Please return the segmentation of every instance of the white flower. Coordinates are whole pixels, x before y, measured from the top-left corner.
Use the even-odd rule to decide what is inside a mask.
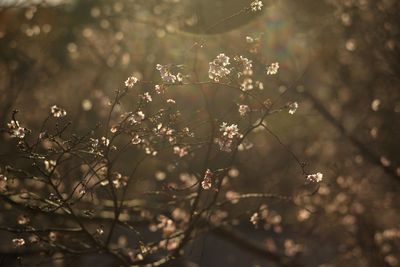
[[[183,157],[187,155],[188,153],[188,147],[184,146],[185,147],[174,146],[174,154],[176,154],[180,157]]]
[[[212,186],[212,181],[213,173],[208,169],[207,169],[204,176],[203,180],[201,184],[203,189],[206,190],[210,189]]]
[[[9,123],[7,123],[7,127],[9,128],[11,137],[14,137],[22,139],[25,137],[26,129],[22,127],[20,127],[19,122],[15,120],[13,120]]]
[[[254,41],[254,39],[252,37],[248,36],[246,38],[246,42],[249,43],[253,43]]]
[[[136,145],[142,142],[142,141],[139,135],[135,135],[132,139],[132,141],[131,139],[132,144]]]
[[[210,79],[216,81],[214,82],[219,82],[220,79],[225,77],[230,74],[230,70],[226,67],[231,63],[229,62],[230,58],[229,57],[222,53],[221,52],[213,61],[209,63],[209,77]]]
[[[45,160],[44,163],[46,171],[49,172],[49,173],[53,171],[56,166],[57,162],[54,160]]]
[[[263,5],[262,1],[258,0],[254,0],[251,4],[251,11],[255,12],[256,11],[261,10],[261,9]]]
[[[128,118],[128,122],[131,122],[129,123],[134,124],[139,123],[145,119],[145,115],[142,111],[138,111],[138,112],[134,114]]]
[[[222,138],[216,138],[215,141],[219,146],[220,150],[226,152],[231,152],[232,150],[233,141],[232,139]]]
[[[161,94],[165,92],[165,88],[161,85],[155,85],[155,88],[154,88],[157,94]]]
[[[25,245],[25,240],[22,238],[16,238],[12,240],[15,246],[21,246]]]
[[[242,64],[243,68],[243,74],[247,75],[251,75],[252,73],[252,61],[246,58],[246,57],[241,56],[237,56],[233,59],[239,63]]]
[[[280,63],[277,62],[273,63],[268,66],[267,67],[267,75],[274,75],[278,73],[279,68],[279,64]]]
[[[260,81],[256,81],[255,85],[256,83],[256,87],[257,87],[261,90],[265,89],[264,88],[264,86],[263,82]]]
[[[127,185],[128,177],[124,176],[121,176],[123,175],[117,172],[116,171],[113,175],[113,181],[112,181],[114,185],[117,189]]]
[[[240,105],[239,108],[239,112],[240,116],[245,116],[249,111],[250,113],[250,109],[248,105]]]
[[[288,110],[289,114],[293,115],[297,110],[299,106],[297,102],[293,102],[288,104],[289,112]]]
[[[323,178],[323,174],[319,172],[318,172],[314,174],[307,175],[307,180],[310,182],[317,182],[315,183],[321,182]]]
[[[175,104],[176,103],[175,100],[171,99],[167,99],[166,102],[170,104]]]
[[[138,79],[136,77],[132,76],[130,78],[129,76],[125,82],[125,86],[131,88],[138,82]]]
[[[250,221],[255,227],[257,227],[260,220],[260,216],[259,216],[258,212],[256,212],[251,216]]]
[[[176,77],[178,82],[182,82],[184,77],[183,78],[183,74],[181,73],[177,73]]]
[[[223,132],[223,136],[227,137],[228,139],[232,139],[236,136],[239,135],[239,131],[237,125],[235,124],[231,124],[229,127],[226,122],[223,122],[220,127],[220,131]]]
[[[105,146],[108,146],[110,142],[109,139],[108,139],[105,137],[101,137],[102,144]]]
[[[252,90],[253,88],[253,82],[251,78],[245,78],[242,83],[241,85],[241,89],[244,91]]]
[[[175,82],[177,79],[176,75],[173,75],[170,71],[170,70],[169,66],[166,65],[164,66],[160,64],[157,64],[156,67],[156,69],[160,71],[160,74],[163,81],[167,83],[175,83]]]
[[[152,99],[151,95],[147,92],[146,91],[142,97],[147,103],[152,102]]]
[[[53,116],[58,118],[66,116],[67,112],[63,109],[55,105],[54,104],[51,108],[51,112]]]

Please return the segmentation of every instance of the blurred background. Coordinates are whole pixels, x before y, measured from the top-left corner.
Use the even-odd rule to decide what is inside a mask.
[[[269,192],[285,196],[299,195],[294,204],[272,200],[265,203],[255,202],[236,209],[248,212],[236,221],[236,227],[244,236],[258,242],[263,248],[296,258],[302,266],[400,266],[400,51],[400,2],[396,0],[264,0],[262,12],[243,13],[219,23],[251,4],[248,0],[84,0],[23,1],[0,0],[0,122],[3,127],[10,120],[13,109],[19,109],[25,124],[32,129],[39,128],[50,107],[55,104],[65,107],[76,131],[87,131],[106,117],[108,104],[116,89],[132,74],[143,80],[158,80],[157,64],[198,65],[199,80],[207,80],[208,63],[221,53],[232,55],[254,55],[253,65],[280,62],[279,74],[271,78],[265,75],[263,94],[283,104],[289,101],[297,101],[300,105],[295,115],[279,114],[267,118],[267,123],[283,143],[305,163],[310,172],[322,171],[325,179],[316,189],[305,185],[298,164],[273,136],[263,133],[252,135],[253,148],[239,154],[235,166],[238,170],[229,181],[232,192]],[[193,243],[188,259],[193,266],[279,266],[268,258],[214,233],[206,233]],[[182,103],[180,112],[190,114],[198,107],[201,96],[196,87],[171,89],[170,91]],[[250,215],[262,204],[267,204],[276,220],[256,230],[249,221]],[[215,112],[229,109],[239,97],[225,90],[213,94]],[[3,134],[0,138],[0,166],[4,166],[18,156],[7,136]],[[7,255],[9,235],[0,231],[0,254]],[[151,180],[158,167],[149,164],[144,176]],[[77,267],[96,262],[96,258],[77,259]],[[12,257],[4,256],[2,266],[18,266]],[[12,224],[12,218],[0,212],[0,224]],[[131,190],[143,190],[152,186],[149,182]],[[114,266],[104,261],[104,266]],[[59,266],[71,266],[64,262]]]

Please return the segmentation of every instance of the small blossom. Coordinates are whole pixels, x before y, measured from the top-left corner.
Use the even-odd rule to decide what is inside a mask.
[[[253,82],[251,78],[245,78],[241,84],[241,89],[244,91],[252,90],[253,88]]]
[[[58,118],[66,116],[67,112],[63,109],[55,105],[54,104],[51,108],[51,112],[53,116]]]
[[[167,101],[166,102],[170,104],[174,104],[177,102],[173,99],[167,99]]]
[[[0,175],[0,192],[3,191],[7,191],[7,182],[8,178],[5,176],[1,174]]]
[[[157,94],[162,94],[166,91],[165,90],[164,86],[160,85],[155,85],[154,90],[155,90]]]
[[[101,141],[104,146],[108,146],[110,142],[110,140],[105,137],[103,137],[102,136]]]
[[[167,237],[174,233],[176,229],[176,227],[174,221],[163,215],[159,215],[157,219],[158,219],[159,223],[156,227],[162,230],[163,237]]]
[[[111,133],[116,133],[118,130],[118,126],[115,125],[111,127],[110,130]]]
[[[216,138],[215,141],[219,146],[220,150],[226,152],[231,152],[232,150],[233,141],[232,139],[220,138]]]
[[[226,67],[231,63],[229,62],[230,58],[229,57],[222,53],[221,53],[211,62],[209,64],[209,71],[208,71],[210,79],[218,83],[220,79],[225,77],[230,74],[230,70]]]
[[[141,143],[142,141],[142,139],[138,136],[140,135],[135,135],[132,139],[132,141],[131,139],[132,144],[136,145]]]
[[[264,89],[264,85],[263,82],[260,81],[256,81],[255,85],[257,85],[255,86],[259,88],[257,89],[263,90]]]
[[[293,115],[297,110],[299,106],[297,102],[292,102],[288,104],[289,112],[288,110],[289,114]]]
[[[251,11],[255,12],[258,11],[262,9],[263,5],[262,1],[258,0],[254,0],[251,4]]]
[[[57,240],[58,236],[59,235],[55,232],[51,231],[48,236],[50,241],[55,242]]]
[[[252,37],[248,36],[246,36],[246,42],[249,43],[253,43],[254,41],[254,39]]]
[[[323,174],[319,172],[318,172],[314,174],[307,175],[307,181],[312,182],[317,182],[315,183],[321,182],[323,178]]]
[[[54,160],[45,160],[44,163],[46,171],[50,172],[49,173],[53,171],[56,165],[56,161]]]
[[[250,221],[255,227],[257,227],[260,220],[260,216],[259,216],[258,212],[256,212],[251,216]]]
[[[240,116],[244,116],[251,111],[250,110],[250,109],[248,105],[240,105],[239,108],[238,112],[239,111]]]
[[[25,245],[25,240],[22,238],[16,238],[11,241],[15,244],[14,245],[19,247]]]
[[[151,95],[147,92],[146,91],[142,97],[147,103],[152,102],[152,99]]]
[[[279,68],[279,64],[280,63],[277,62],[273,63],[268,66],[267,67],[267,75],[274,75],[278,73]]]
[[[227,137],[227,138],[231,139],[238,135],[239,135],[239,131],[237,125],[235,124],[231,124],[229,127],[226,122],[223,122],[220,127],[220,131],[223,132],[223,136]]]
[[[26,133],[26,129],[22,127],[20,127],[19,122],[15,120],[13,120],[9,123],[7,123],[7,127],[9,128],[11,137],[15,137],[21,139],[23,139],[24,138]]]
[[[114,185],[117,189],[127,185],[127,183],[128,177],[124,176],[122,176],[122,174],[116,172],[115,174],[114,172],[114,177],[112,182],[113,182]]]
[[[18,222],[18,224],[22,225],[26,225],[28,222],[29,224],[30,218],[25,215],[21,214],[23,215],[19,215],[17,220]]]
[[[138,112],[134,114],[130,117],[128,118],[128,122],[131,122],[129,123],[134,124],[139,123],[145,119],[145,113],[144,115],[143,111],[138,111]]]
[[[138,82],[138,79],[136,77],[132,76],[130,78],[129,76],[125,82],[125,86],[131,88]]]
[[[178,82],[182,82],[184,77],[183,78],[183,74],[181,73],[177,73],[176,77]]]
[[[207,169],[204,177],[202,182],[201,183],[203,189],[206,190],[210,189],[212,186],[212,179],[213,173],[208,169]]]
[[[100,227],[96,229],[96,234],[99,235],[103,235],[104,234],[104,230],[102,226],[100,226]]]
[[[183,157],[187,155],[188,153],[188,147],[184,146],[185,147],[174,146],[174,154],[176,154],[180,157]]]
[[[176,75],[173,75],[170,71],[170,67],[166,65],[164,66],[160,64],[157,64],[156,67],[157,70],[159,70],[161,77],[164,82],[171,83],[175,83],[175,82],[177,79]]]
[[[248,75],[252,75],[252,61],[245,57],[241,56],[237,56],[233,59],[243,66],[243,74]]]

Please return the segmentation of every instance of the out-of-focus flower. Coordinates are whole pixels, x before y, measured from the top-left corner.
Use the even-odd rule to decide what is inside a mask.
[[[245,78],[241,84],[241,89],[244,91],[252,90],[253,88],[253,82],[251,78]]]
[[[255,227],[257,227],[260,220],[260,216],[259,216],[258,212],[256,212],[251,216],[250,221]]]
[[[25,245],[25,240],[22,238],[16,238],[11,241],[15,244],[14,245],[19,247]]]
[[[56,165],[56,161],[54,160],[45,160],[44,163],[46,171],[49,172],[49,173],[53,171]]]
[[[148,93],[150,92],[145,92],[143,96],[142,95],[143,101],[144,99],[147,103],[152,102],[152,98],[150,94]]]
[[[173,151],[174,149],[174,153],[178,155],[179,157],[183,157],[187,155],[188,153],[188,147],[184,146],[183,147],[175,146],[174,145]]]
[[[277,62],[273,63],[268,66],[267,67],[267,75],[274,75],[278,73],[279,68],[279,64],[280,63]]]
[[[255,0],[251,3],[250,8],[251,6],[251,11],[255,12],[261,10],[263,6],[263,5],[262,1],[258,0]]]
[[[123,175],[117,172],[115,173],[114,173],[113,177],[113,181],[112,181],[114,185],[117,189],[127,185],[128,177],[124,176],[121,176]]]

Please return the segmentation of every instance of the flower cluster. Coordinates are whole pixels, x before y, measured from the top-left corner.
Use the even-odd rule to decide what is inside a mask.
[[[239,109],[238,109],[240,116],[244,116],[248,113],[250,112],[250,107],[247,105],[239,105]]]
[[[239,56],[235,56],[234,59],[240,66],[241,64],[242,70],[238,72],[238,76],[245,75],[252,75],[253,71],[252,70],[252,61],[247,58],[241,55]]]
[[[263,5],[262,1],[258,0],[254,0],[251,4],[250,6],[251,10],[251,11],[255,12],[261,10],[263,6]]]
[[[235,136],[239,135],[239,131],[237,126],[236,124],[232,124],[228,126],[226,122],[223,122],[220,127],[220,131],[223,132],[223,136],[229,138],[229,139],[233,139]]]
[[[209,69],[208,73],[210,79],[216,82],[218,82],[223,78],[230,74],[231,70],[227,67],[230,65],[230,58],[223,53],[221,53],[211,62],[209,64]]]
[[[278,73],[279,68],[279,64],[280,63],[277,62],[273,63],[268,66],[267,67],[267,75],[274,75]]]
[[[11,136],[17,138],[22,139],[24,138],[27,131],[24,127],[21,127],[18,121],[14,120],[11,121],[11,122],[7,124],[8,129]]]
[[[318,172],[314,174],[307,175],[306,179],[308,180],[306,181],[313,182],[317,182],[315,183],[321,182],[323,178],[323,174],[320,172]]]
[[[136,77],[132,76],[130,76],[130,78],[129,76],[125,82],[125,86],[131,88],[138,82],[138,79]]]
[[[67,113],[66,110],[65,110],[61,108],[56,105],[53,105],[50,109],[53,116],[57,118],[63,117],[66,116]]]
[[[157,70],[159,70],[161,77],[164,82],[169,83],[181,82],[183,81],[183,77],[182,73],[172,74],[171,69],[170,71],[171,66],[167,65],[165,65],[157,64],[156,67]]]
[[[212,181],[213,173],[212,174],[211,170],[207,169],[204,176],[203,181],[201,183],[203,189],[206,190],[211,189],[212,185]]]
[[[232,148],[235,138],[240,137],[241,137],[240,132],[239,134],[238,126],[235,124],[228,125],[226,124],[228,123],[224,122],[220,125],[220,132],[222,132],[222,136],[221,137],[216,139],[216,142],[219,146],[221,151],[227,152],[231,152]]]

